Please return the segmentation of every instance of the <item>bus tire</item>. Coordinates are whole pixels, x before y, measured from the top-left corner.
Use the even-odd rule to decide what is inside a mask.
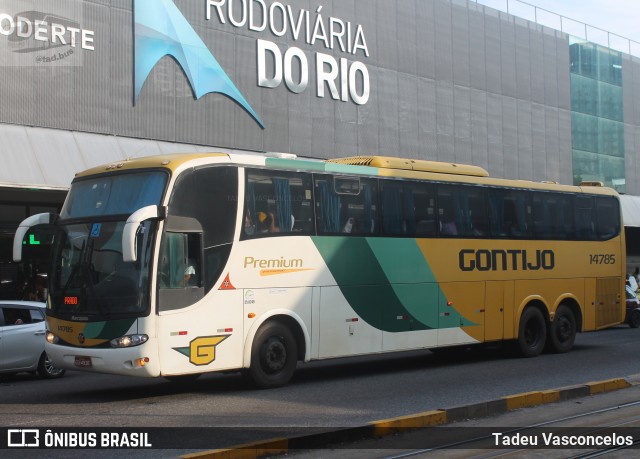
[[[557,309],[553,322],[550,325],[550,332],[548,337],[549,347],[553,352],[560,353],[566,353],[572,349],[576,335],[576,320],[573,311],[567,306],[561,304]]]
[[[631,329],[632,328],[636,328],[640,327],[640,309],[635,309],[630,313],[628,323]]]
[[[288,383],[295,371],[297,364],[297,344],[293,333],[284,325],[278,322],[272,321],[261,326],[256,335],[252,345],[251,362],[249,370],[249,375],[252,381],[258,388],[265,389],[279,387]]]
[[[517,340],[518,349],[521,355],[525,357],[534,357],[539,355],[545,347],[547,331],[545,319],[541,311],[535,307],[529,307],[524,310],[520,319],[519,332]]]

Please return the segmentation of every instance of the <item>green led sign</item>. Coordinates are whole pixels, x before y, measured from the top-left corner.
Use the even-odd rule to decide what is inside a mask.
[[[40,241],[35,239],[35,235],[31,234],[29,237],[28,245],[40,245],[41,243]],[[23,241],[23,245],[27,245],[27,241]]]

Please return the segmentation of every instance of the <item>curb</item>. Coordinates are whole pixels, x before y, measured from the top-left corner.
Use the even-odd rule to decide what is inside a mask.
[[[523,408],[531,407],[624,389],[640,383],[638,378],[629,377],[590,382],[583,385],[570,386],[552,390],[528,392],[504,397],[495,400],[446,409],[440,409],[371,422],[367,425],[290,438],[276,438],[239,445],[227,448],[200,452],[181,456],[184,459],[255,459],[269,455],[285,454],[294,449],[311,449],[315,447],[324,447],[328,444],[346,442],[395,434],[404,430],[436,426],[468,419],[498,415]]]

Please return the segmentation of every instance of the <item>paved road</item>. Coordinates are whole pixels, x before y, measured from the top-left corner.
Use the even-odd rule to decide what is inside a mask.
[[[550,459],[582,458],[604,456],[611,459],[637,457],[640,444],[640,374],[628,379],[635,384],[629,388],[513,411],[499,415],[485,417],[382,437],[331,445],[329,449],[319,448],[311,450],[289,450],[287,456],[297,459],[399,459],[414,458],[463,459],[482,459],[504,457],[515,459],[541,458]]]
[[[3,380],[0,384],[0,427],[52,427],[75,426],[111,427],[235,427],[233,432],[238,439],[247,441],[261,435],[254,427],[340,427],[361,425],[374,420],[495,399],[510,394],[553,388],[640,373],[640,330],[621,326],[610,330],[579,335],[572,353],[558,355],[550,354],[531,359],[509,357],[497,350],[474,352],[453,358],[424,351],[374,357],[347,359],[302,365],[290,385],[275,390],[259,391],[247,388],[238,375],[207,375],[192,384],[177,384],[162,380],[149,380],[72,372],[60,380],[45,381],[26,375]],[[272,437],[272,431],[264,436]]]

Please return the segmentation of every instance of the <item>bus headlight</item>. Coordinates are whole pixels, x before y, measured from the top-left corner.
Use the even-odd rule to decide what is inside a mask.
[[[57,344],[59,340],[58,336],[47,330],[45,337],[47,342],[51,344]]]
[[[111,348],[124,348],[137,346],[142,344],[148,341],[148,336],[144,334],[137,334],[133,335],[128,335],[117,338],[110,341]]]

